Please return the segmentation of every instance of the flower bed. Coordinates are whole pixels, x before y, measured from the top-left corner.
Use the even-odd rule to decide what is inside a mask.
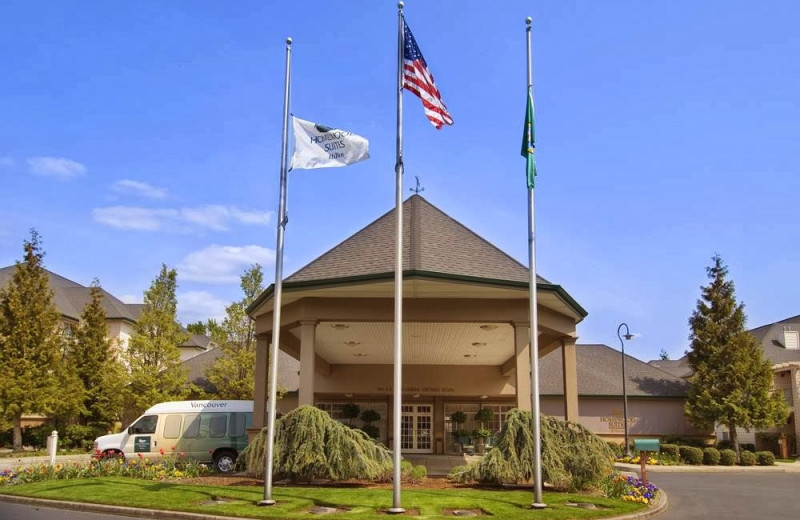
[[[649,506],[653,504],[658,494],[659,490],[656,486],[648,482],[646,485],[642,480],[632,476],[626,476],[618,474],[609,475],[609,479],[604,489],[604,494],[610,498],[621,498],[623,501],[641,503]]]

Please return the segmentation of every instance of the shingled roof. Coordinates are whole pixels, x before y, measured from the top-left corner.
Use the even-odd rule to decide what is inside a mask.
[[[527,283],[528,279],[528,268],[433,205],[420,195],[414,194],[403,203],[403,270]],[[394,272],[396,214],[394,208],[285,279],[287,283],[373,275]],[[538,283],[549,283],[542,278],[538,277]]]
[[[86,304],[91,301],[90,288],[56,274],[45,269],[48,277],[48,283],[54,293],[54,303],[59,313],[66,318],[78,321]],[[135,322],[138,316],[129,306],[105,290],[101,289],[103,294],[102,304],[108,319],[120,319]],[[0,269],[0,287],[5,287],[10,281],[15,270],[15,266],[8,266]]]
[[[786,348],[784,336],[784,330],[800,331],[800,315],[756,328],[749,331],[762,346],[765,356],[771,363],[776,364],[800,361],[800,349]]]
[[[622,362],[620,352],[602,344],[580,344],[576,346],[577,364],[578,388],[578,396],[599,397],[622,395]],[[688,383],[682,379],[650,365],[626,354],[626,392],[629,397],[686,397],[688,390]],[[561,348],[560,347],[540,359],[540,391],[542,395],[563,395],[562,364]]]

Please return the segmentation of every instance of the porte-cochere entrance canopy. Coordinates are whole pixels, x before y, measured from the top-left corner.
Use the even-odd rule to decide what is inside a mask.
[[[403,407],[401,449],[406,452],[441,453],[455,449],[453,430],[473,426],[471,416],[481,407],[493,409],[493,419],[482,426],[497,430],[505,413],[513,407],[530,410],[530,371],[527,268],[450,217],[417,194],[404,201],[403,294]],[[299,361],[299,391],[279,403],[279,410],[311,403],[339,416],[345,402],[376,410],[382,417],[377,423],[382,441],[392,445],[390,403],[392,395],[394,292],[394,211],[389,212],[284,280],[280,350]],[[575,353],[576,325],[587,313],[559,286],[538,277],[539,357],[563,345],[566,416],[574,421],[578,419]],[[255,409],[265,411],[267,384],[268,345],[271,338],[274,285],[269,288],[247,309],[256,322],[257,343]],[[451,412],[464,411],[469,419],[466,425],[450,424]],[[254,428],[265,425],[264,413],[255,413]]]

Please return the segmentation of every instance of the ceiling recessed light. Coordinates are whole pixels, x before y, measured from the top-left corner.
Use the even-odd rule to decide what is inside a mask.
[[[478,356],[476,354],[468,353],[469,354],[464,354],[464,357],[467,358],[473,358]]]
[[[348,398],[353,397],[353,394],[351,393],[345,393],[344,396]]]
[[[471,345],[474,347],[479,347],[477,348],[484,347],[488,344],[485,342],[473,342]]]
[[[353,356],[358,357],[366,357],[367,355],[366,353],[356,352],[358,353],[354,353]]]
[[[411,397],[418,398],[420,397],[420,394],[413,394],[413,396]]]
[[[349,328],[349,325],[340,323],[335,323],[337,324],[332,324],[331,327],[337,330],[344,330]]]
[[[482,395],[481,394],[480,399],[487,399],[488,397],[488,395]]]
[[[484,325],[480,325],[480,329],[485,331],[489,331],[497,329],[497,325],[495,324],[482,324]]]
[[[351,347],[357,346],[361,344],[360,342],[352,340],[348,341],[345,341],[344,344]]]

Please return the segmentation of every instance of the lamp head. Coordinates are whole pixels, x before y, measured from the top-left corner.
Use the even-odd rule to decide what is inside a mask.
[[[623,335],[624,338],[629,341],[634,338],[634,334],[632,334],[628,333],[628,334]]]

